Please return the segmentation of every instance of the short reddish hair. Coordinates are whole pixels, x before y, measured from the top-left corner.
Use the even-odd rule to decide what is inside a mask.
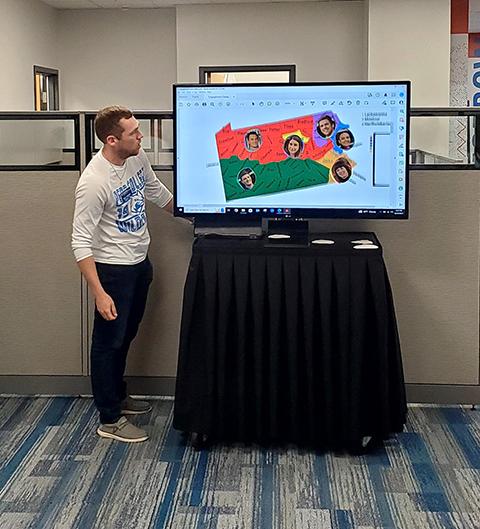
[[[112,135],[119,139],[120,139],[123,129],[119,123],[122,118],[128,119],[134,115],[128,108],[120,106],[108,106],[98,111],[94,122],[94,126],[97,137],[104,143],[109,135]]]

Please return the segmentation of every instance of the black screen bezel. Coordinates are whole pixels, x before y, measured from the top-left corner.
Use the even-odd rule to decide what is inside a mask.
[[[281,83],[202,84],[198,83],[173,83],[173,120],[174,126],[173,136],[174,148],[174,183],[173,187],[174,203],[174,216],[186,218],[195,218],[196,222],[202,221],[228,225],[234,225],[240,223],[260,221],[264,218],[274,218],[294,220],[319,219],[377,219],[385,220],[392,219],[405,220],[409,218],[409,158],[411,82],[407,80],[387,81],[352,81],[330,82],[302,82],[289,84]],[[301,208],[291,209],[289,213],[278,215],[262,211],[243,214],[231,212],[219,213],[188,213],[179,210],[177,202],[177,182],[178,178],[177,159],[177,89],[182,88],[249,87],[259,86],[263,88],[280,86],[284,88],[303,86],[378,86],[380,85],[405,85],[406,95],[406,101],[405,142],[407,155],[405,161],[405,206],[403,210],[390,210],[386,212],[379,210],[362,211],[361,214],[357,208]]]

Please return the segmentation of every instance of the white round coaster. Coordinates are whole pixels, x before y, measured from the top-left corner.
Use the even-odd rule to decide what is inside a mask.
[[[316,239],[311,241],[312,244],[334,244],[334,242],[333,240],[323,239]]]
[[[355,244],[354,249],[376,249],[380,248],[376,245],[372,244],[362,244],[358,245],[356,245]]]
[[[363,240],[355,240],[351,241],[351,243],[356,244],[374,244],[373,241],[365,239],[361,239]]]
[[[273,239],[289,239],[290,237],[290,235],[286,234],[272,234],[268,235],[268,238]]]

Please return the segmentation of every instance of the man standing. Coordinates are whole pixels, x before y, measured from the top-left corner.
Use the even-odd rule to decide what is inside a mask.
[[[95,119],[95,132],[104,145],[102,149],[94,156],[81,175],[75,193],[75,210],[73,222],[72,247],[78,265],[95,299],[96,307],[91,349],[91,377],[94,400],[100,415],[100,425],[97,430],[98,435],[126,442],[140,442],[148,439],[147,433],[129,422],[123,415],[147,413],[152,409],[148,402],[135,400],[128,396],[123,378],[129,346],[135,336],[144,313],[149,285],[152,280],[152,267],[147,255],[150,238],[147,226],[145,198],[172,213],[172,195],[157,178],[141,146],[142,135],[137,121],[130,110],[115,105],[100,110]]]

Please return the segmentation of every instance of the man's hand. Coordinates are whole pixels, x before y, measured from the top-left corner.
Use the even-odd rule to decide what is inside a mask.
[[[115,320],[117,316],[116,308],[113,300],[104,290],[99,279],[96,267],[95,262],[92,256],[89,256],[77,262],[77,263],[82,274],[85,278],[95,299],[96,307],[98,311],[104,319],[108,321]]]
[[[95,301],[96,305],[98,311],[105,320],[110,321],[116,319],[117,315],[116,307],[112,298],[108,294],[104,293],[96,297]]]
[[[163,209],[168,212],[172,215],[173,215],[173,198],[161,209]]]

